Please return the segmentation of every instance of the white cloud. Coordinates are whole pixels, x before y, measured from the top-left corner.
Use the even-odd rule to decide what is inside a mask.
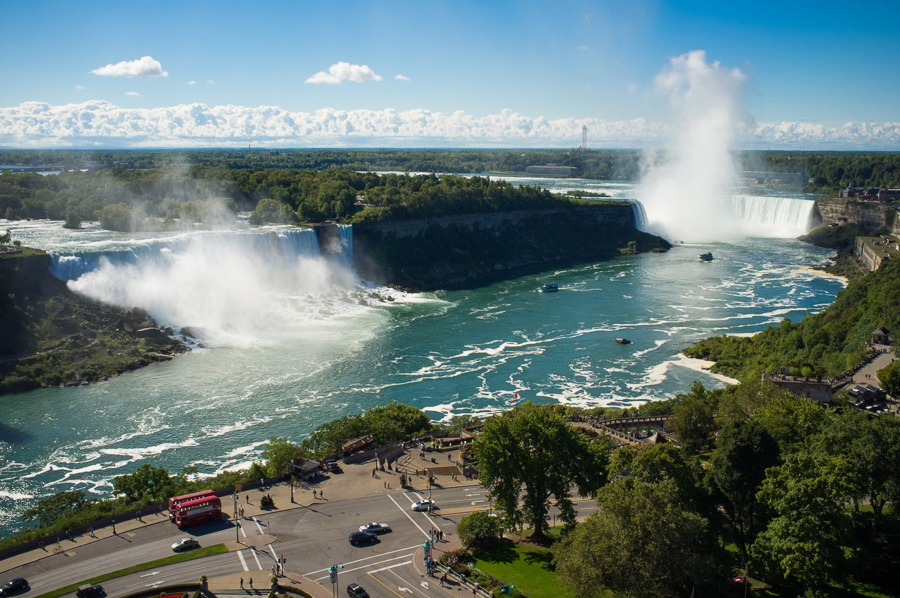
[[[461,111],[446,113],[424,110],[341,110],[326,108],[310,112],[290,112],[274,106],[248,107],[230,105],[212,106],[196,103],[157,108],[123,108],[102,100],[56,106],[40,102],[27,102],[15,107],[0,108],[0,146],[20,147],[240,147],[250,142],[275,147],[577,147],[581,140],[581,126],[588,126],[589,147],[643,147],[658,144],[669,130],[666,125],[641,118],[631,120],[611,121],[595,118],[565,118],[549,120],[542,117],[527,116],[510,110],[478,117]],[[900,150],[900,122],[848,123],[837,126],[797,122],[755,123],[745,133],[743,147],[775,149],[847,149]]]
[[[586,51],[588,49],[587,46],[583,45],[580,45],[576,47],[576,50],[582,51]]]
[[[353,65],[346,62],[339,62],[329,67],[328,71],[321,71],[308,78],[304,83],[309,83],[318,84],[322,83],[331,84],[339,84],[345,81],[352,81],[358,83],[362,83],[366,81],[380,81],[382,78],[366,65]]]
[[[141,95],[137,92],[133,91],[128,91],[124,93],[124,95],[129,96],[137,96]]]
[[[191,80],[186,82],[187,85],[194,85],[196,84],[196,80]]]
[[[123,77],[167,77],[168,73],[162,69],[161,64],[150,56],[145,56],[139,59],[130,61],[124,61],[114,64],[109,64],[103,67],[92,70],[92,74],[103,76]]]
[[[86,88],[85,86],[78,84],[76,84],[75,87],[76,90],[85,90]]]
[[[405,76],[401,74],[397,74],[395,77],[396,80],[403,81],[410,81],[410,78]]]

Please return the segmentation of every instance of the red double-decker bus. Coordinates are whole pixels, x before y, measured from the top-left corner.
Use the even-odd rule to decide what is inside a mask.
[[[180,503],[175,507],[174,516],[174,521],[179,528],[200,524],[212,520],[221,518],[221,502],[219,498],[214,495]]]
[[[211,490],[205,490],[203,491],[172,497],[168,501],[168,508],[170,520],[175,521],[175,513],[179,505],[200,499],[211,498],[216,497],[216,493]]]

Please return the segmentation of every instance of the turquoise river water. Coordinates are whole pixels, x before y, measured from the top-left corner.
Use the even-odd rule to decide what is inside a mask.
[[[95,224],[73,232],[52,221],[0,222],[25,244],[43,248],[54,254],[54,271],[76,291],[126,306],[141,305],[162,323],[202,330],[202,345],[173,360],[92,385],[46,389],[0,397],[0,535],[15,533],[22,512],[33,499],[63,490],[82,489],[97,497],[109,495],[112,479],[148,463],[175,471],[196,464],[203,476],[249,465],[272,435],[300,441],[320,423],[394,400],[418,406],[439,420],[458,414],[488,415],[525,400],[583,406],[636,404],[684,393],[696,379],[711,388],[727,383],[681,355],[681,349],[709,335],[754,333],[786,317],[797,319],[828,306],[844,283],[811,271],[831,254],[792,239],[804,232],[812,201],[796,194],[737,197],[748,235],[734,241],[676,245],[669,253],[625,257],[511,279],[473,290],[408,295],[360,282],[348,263],[322,260],[311,232],[283,227],[144,236],[100,231]],[[619,198],[634,197],[634,187],[624,182],[510,180],[541,184],[557,191],[575,188],[602,191]],[[544,282],[557,282],[561,291],[550,295],[536,292]],[[352,252],[352,229],[345,229],[346,253]],[[713,262],[699,262],[698,253],[713,251]],[[627,337],[633,344],[617,345],[615,337]]]

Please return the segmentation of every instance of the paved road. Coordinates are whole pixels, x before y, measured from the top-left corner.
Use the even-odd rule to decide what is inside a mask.
[[[196,582],[200,575],[212,577],[234,574],[244,578],[246,584],[252,576],[257,586],[270,577],[272,566],[280,556],[285,559],[286,570],[302,575],[330,589],[327,568],[333,564],[344,564],[339,576],[341,594],[349,582],[361,583],[374,598],[400,595],[447,596],[448,592],[421,575],[422,549],[432,529],[443,531],[445,540],[435,546],[436,554],[458,547],[456,524],[465,513],[489,508],[486,491],[478,485],[433,489],[433,495],[438,507],[434,516],[411,510],[410,505],[428,494],[395,490],[384,494],[345,500],[324,500],[305,506],[254,515],[243,520],[238,532],[242,543],[256,545],[224,554],[129,575],[103,584],[111,598],[143,588],[182,582]],[[228,520],[180,530],[165,519],[25,564],[7,572],[8,577],[22,576],[30,580],[32,590],[23,596],[32,596],[97,575],[172,554],[170,545],[181,537],[196,537],[202,546],[235,541],[236,529]],[[350,546],[347,535],[372,520],[391,524],[392,532],[380,536],[376,544],[364,547]],[[582,501],[578,503],[580,517],[597,509],[592,501]]]

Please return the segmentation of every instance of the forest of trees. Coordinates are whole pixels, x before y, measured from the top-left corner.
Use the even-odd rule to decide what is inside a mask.
[[[237,170],[259,169],[380,171],[470,174],[523,174],[527,166],[555,164],[577,167],[582,178],[634,181],[640,179],[643,155],[639,150],[544,150],[522,149],[486,150],[480,149],[434,150],[279,150],[257,149],[251,150],[203,150],[0,150],[0,164],[31,166],[58,166],[77,169],[89,165],[121,166],[130,169],[173,168],[183,170],[196,166]],[[746,151],[739,154],[740,167],[747,171],[763,170],[803,174],[810,181],[803,191],[833,195],[846,186],[865,187],[900,187],[900,153],[862,152]]]
[[[352,170],[315,170],[230,169],[224,166],[138,170],[118,167],[86,172],[66,172],[52,177],[33,173],[11,173],[0,176],[0,213],[9,220],[46,218],[66,221],[66,226],[76,228],[84,221],[98,220],[103,228],[122,231],[168,228],[189,223],[215,223],[234,219],[237,211],[252,211],[250,223],[311,223],[324,221],[355,222],[419,218],[452,214],[547,208],[569,205],[579,199],[565,198],[531,186],[519,186],[482,177],[360,173]]]

